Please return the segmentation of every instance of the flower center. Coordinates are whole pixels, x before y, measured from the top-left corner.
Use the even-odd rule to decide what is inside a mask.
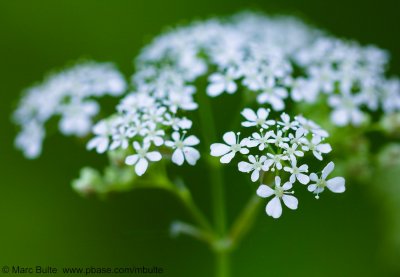
[[[235,144],[231,146],[231,150],[235,152],[237,152],[241,150],[241,148],[240,144]]]
[[[284,190],[282,188],[278,187],[279,188],[275,188],[275,195],[280,198],[284,195]]]
[[[180,140],[175,143],[176,147],[176,148],[181,149],[185,146],[184,145],[183,141]]]

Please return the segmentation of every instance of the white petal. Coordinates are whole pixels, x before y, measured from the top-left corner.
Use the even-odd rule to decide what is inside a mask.
[[[176,149],[173,153],[172,158],[172,162],[173,162],[178,165],[182,165],[184,161],[184,157],[183,153],[181,149]]]
[[[337,193],[341,193],[345,191],[345,179],[342,177],[336,177],[327,181],[327,187],[333,192]]]
[[[249,121],[255,121],[257,120],[257,116],[253,110],[248,108],[247,108],[245,109],[240,113],[244,116],[242,117],[244,117]]]
[[[330,162],[322,171],[322,179],[324,179],[325,180],[329,174],[333,171],[334,167],[335,166],[333,162]]]
[[[137,154],[135,154],[133,155],[127,156],[125,160],[125,163],[128,165],[133,165],[138,161],[139,157]]]
[[[313,173],[311,173],[310,176],[310,180],[315,181],[315,182],[318,181],[318,177],[317,174]]]
[[[230,147],[224,144],[219,143],[215,143],[210,146],[211,151],[211,155],[214,156],[220,156],[224,155],[230,151]]]
[[[274,194],[274,190],[268,186],[263,184],[262,185],[261,184],[257,190],[257,195],[263,198],[266,198]]]
[[[153,141],[155,145],[156,146],[161,146],[164,142],[164,140],[160,137],[155,137],[154,136]]]
[[[251,127],[257,125],[255,122],[245,121],[241,123],[242,126],[247,127]]]
[[[346,125],[349,121],[349,115],[346,110],[342,109],[336,109],[338,110],[334,110],[331,114],[331,119],[335,125],[342,126]]]
[[[228,163],[232,160],[235,155],[235,154],[233,151],[221,157],[220,162],[223,163]]]
[[[141,157],[135,167],[135,171],[138,176],[142,176],[146,171],[148,167],[148,161],[146,159],[142,158]]]
[[[248,158],[251,163],[255,163],[256,162],[256,158],[252,155],[248,155],[250,156]]]
[[[287,190],[291,189],[293,184],[290,182],[286,182],[282,187],[282,189]]]
[[[172,139],[175,141],[179,141],[180,140],[180,136],[179,132],[173,132],[172,135]]]
[[[263,108],[259,108],[257,112],[257,114],[258,118],[265,119],[268,117],[269,113],[267,110]]]
[[[254,170],[252,174],[251,175],[251,179],[254,183],[255,182],[259,179],[259,170]]]
[[[187,162],[191,165],[195,165],[197,161],[200,157],[200,154],[198,150],[192,147],[184,147],[184,155]]]
[[[167,141],[166,140],[165,145],[172,148],[173,146],[174,148],[175,143],[172,141]]]
[[[150,160],[151,161],[155,162],[156,161],[160,161],[162,159],[162,155],[160,153],[156,151],[151,151],[153,152],[149,152],[146,154],[146,158]]]
[[[319,160],[322,161],[323,159],[322,155],[319,153],[321,152],[313,151],[314,156]]]
[[[140,150],[141,149],[140,144],[136,141],[134,141],[133,144],[134,149],[136,150]]]
[[[253,168],[252,164],[251,164],[247,162],[241,161],[243,162],[239,162],[238,166],[238,170],[242,172],[246,172],[246,173],[250,172]]]
[[[232,145],[236,144],[236,137],[235,133],[231,131],[232,132],[228,132],[223,135],[223,139],[228,145]]]
[[[284,195],[283,194],[282,199],[285,205],[289,208],[293,210],[297,209],[298,205],[298,201],[297,198],[291,195]]]
[[[227,86],[226,91],[231,94],[235,92],[237,89],[237,85],[236,83],[232,81],[233,82],[229,82]]]
[[[281,180],[282,179],[278,176],[276,176],[275,179],[275,184],[276,186],[280,186]]]
[[[225,90],[225,85],[221,82],[217,82],[219,83],[212,83],[207,86],[207,94],[212,97],[215,97],[219,95]]]
[[[307,187],[308,191],[312,192],[315,191],[316,187],[317,188],[316,184],[312,184]]]
[[[328,153],[331,152],[332,148],[331,148],[330,144],[327,143],[323,144],[317,145],[316,149],[320,152],[324,153]]]
[[[310,180],[309,176],[306,175],[302,173],[298,174],[297,173],[297,178],[301,184],[308,184]]]
[[[266,213],[274,218],[278,218],[281,216],[282,212],[282,208],[280,200],[278,197],[274,197],[272,200],[270,200],[266,207]]]
[[[188,137],[183,141],[185,145],[192,146],[199,144],[200,141],[199,140],[196,136],[192,135]]]

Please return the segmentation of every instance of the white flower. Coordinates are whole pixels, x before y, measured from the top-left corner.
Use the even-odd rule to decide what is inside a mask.
[[[297,150],[298,145],[295,143],[291,145],[285,143],[284,145],[283,143],[284,155],[286,156],[291,160],[296,160],[297,157],[302,157],[304,156],[304,152],[299,150]]]
[[[270,110],[262,108],[259,108],[256,114],[252,109],[246,108],[240,113],[244,116],[247,121],[242,122],[242,126],[246,127],[259,126],[265,129],[267,129],[270,125],[274,125],[276,121],[272,120],[268,120],[268,115],[269,117]]]
[[[89,141],[87,145],[87,149],[90,150],[96,148],[97,153],[104,153],[108,148],[110,140],[111,131],[109,125],[106,120],[103,120],[99,122],[93,127],[93,132],[96,136]]]
[[[265,156],[258,157],[258,156],[249,155],[247,159],[251,162],[249,163],[244,161],[240,162],[239,161],[238,167],[239,171],[247,173],[253,171],[251,175],[251,179],[254,183],[255,182],[259,179],[261,169],[262,170],[267,172],[268,168],[265,164],[267,157]]]
[[[136,151],[137,154],[134,154],[126,157],[125,162],[128,165],[135,165],[135,171],[138,176],[142,176],[146,171],[148,167],[149,162],[147,161],[157,162],[155,161],[159,161],[163,158],[162,157],[160,153],[156,151],[148,152],[149,148],[150,148],[150,144],[144,144],[141,147],[139,143],[135,141],[134,143],[133,141],[133,146]]]
[[[267,140],[268,143],[273,143],[277,146],[282,147],[282,145],[290,140],[289,138],[284,136],[283,132],[281,130],[277,130],[275,134],[274,132],[270,133],[270,139]]]
[[[319,91],[317,81],[316,83],[313,79],[307,80],[309,79],[302,78],[300,77],[290,82],[289,86],[291,87],[291,96],[293,100],[297,102],[304,101],[310,103],[314,103],[316,100],[318,96]]]
[[[312,151],[315,157],[319,160],[323,160],[322,154],[326,154],[330,152],[331,152],[332,149],[329,143],[320,143],[322,142],[322,138],[316,135],[314,135],[311,141],[308,140],[304,138],[300,139],[303,143],[302,149],[305,151]]]
[[[172,156],[172,160],[175,164],[179,165],[183,164],[185,160],[191,165],[195,165],[197,161],[200,157],[199,151],[192,147],[199,144],[199,140],[196,136],[192,135],[186,138],[185,139],[183,135],[181,138],[179,132],[173,132],[172,137],[173,141],[165,141],[165,145],[174,149],[175,149]]]
[[[267,153],[267,155],[268,159],[266,160],[265,165],[268,168],[273,167],[275,167],[270,170],[274,172],[274,168],[276,168],[279,170],[283,169],[281,168],[283,167],[281,162],[284,161],[288,160],[288,157],[283,155],[284,154],[277,154]]]
[[[285,88],[277,86],[274,81],[273,79],[268,79],[268,80],[262,88],[260,93],[257,98],[257,101],[261,104],[267,103],[271,104],[272,108],[277,111],[280,111],[284,109],[285,105],[283,99],[287,98],[288,94],[287,90]]]
[[[330,93],[333,91],[334,87],[334,83],[337,79],[337,75],[333,70],[331,66],[329,66],[323,65],[325,66],[320,67],[322,66],[311,67],[309,70],[310,76],[311,74],[311,79],[315,81],[317,83],[320,90],[326,93]]]
[[[291,167],[284,167],[284,170],[290,173],[291,173],[290,180],[291,183],[293,183],[297,180],[296,179],[302,184],[308,184],[310,180],[310,178],[309,176],[305,174],[303,174],[308,172],[308,165],[304,164],[299,167],[297,167],[297,162],[294,158],[294,160],[291,160]]]
[[[319,193],[323,192],[326,186],[329,190],[330,190],[335,193],[341,193],[345,191],[345,179],[342,177],[335,177],[331,179],[327,180],[326,179],[329,174],[333,171],[334,167],[335,166],[333,162],[330,162],[322,171],[321,177],[319,178],[316,173],[311,173],[310,178],[313,183],[308,186],[308,190],[316,195],[317,200],[319,197]]]
[[[109,148],[110,150],[114,150],[120,147],[123,149],[127,149],[129,145],[129,139],[128,130],[126,126],[118,126],[120,127],[116,128],[115,129],[112,136],[112,142]]]
[[[168,101],[166,101],[166,103],[169,107],[172,112],[176,113],[178,109],[187,110],[193,110],[197,109],[198,105],[194,101],[191,93],[189,91],[188,93],[188,88],[183,88],[185,89],[178,89],[178,91],[174,91],[168,94]]]
[[[163,116],[166,112],[166,107],[153,107],[149,109],[148,109],[144,115],[143,116],[143,120],[147,120],[154,123],[158,123],[163,121],[164,120]]]
[[[173,129],[173,130],[177,131],[181,129],[190,129],[192,126],[192,121],[186,118],[187,117],[180,118],[175,116],[168,113],[165,114],[165,119],[163,123],[163,124],[167,126],[171,126]]]
[[[229,68],[226,72],[225,74],[215,73],[211,75],[210,75],[209,79],[211,83],[208,85],[207,90],[207,94],[212,97],[215,97],[225,92],[232,94],[237,91],[237,85],[234,80],[238,78],[239,76],[237,72],[232,68]]]
[[[222,164],[223,163],[229,163],[234,157],[237,152],[239,152],[242,154],[247,154],[250,152],[249,151],[246,147],[247,143],[247,139],[243,139],[243,140],[239,142],[239,137],[240,133],[237,134],[237,139],[234,132],[228,132],[224,134],[223,139],[227,145],[220,143],[215,143],[210,146],[211,154],[212,156],[216,156],[217,157],[222,156],[220,160]]]
[[[260,133],[253,133],[251,139],[250,137],[247,141],[247,146],[250,147],[258,147],[260,151],[264,150],[266,146],[269,142],[268,141],[271,136],[272,133],[273,135],[273,131],[269,131],[264,134],[263,133],[263,128],[262,130],[261,128]]]
[[[258,187],[257,191],[257,195],[263,198],[267,198],[273,195],[275,196],[269,201],[266,207],[266,211],[267,215],[271,216],[274,218],[279,218],[282,213],[282,207],[280,199],[282,199],[285,205],[289,208],[293,210],[297,209],[298,205],[298,201],[297,198],[289,194],[293,193],[287,191],[292,188],[292,182],[287,182],[281,186],[281,179],[278,175],[275,178],[275,188],[273,189],[268,186],[263,184]]]
[[[350,124],[357,126],[361,125],[366,119],[365,114],[360,110],[359,106],[362,100],[360,97],[355,96],[348,94],[343,94],[342,96],[334,95],[330,96],[329,100],[329,104],[334,110],[331,115],[331,119],[333,123],[339,126],[344,126]]]
[[[75,100],[67,105],[60,106],[60,112],[62,115],[61,119],[59,122],[59,127],[61,132],[66,135],[72,135],[83,136],[87,134],[90,130],[92,126],[92,122],[91,118],[98,113],[99,109],[99,105],[93,101],[85,101]]]
[[[277,124],[283,127],[282,130],[285,131],[292,129],[292,130],[296,130],[299,123],[296,121],[291,121],[290,116],[288,114],[284,113],[282,113],[281,116],[280,115],[282,121],[278,121]]]
[[[24,125],[23,129],[18,135],[15,141],[15,145],[22,150],[24,154],[27,158],[31,159],[35,158],[39,156],[42,150],[42,142],[45,135],[45,131],[40,124],[39,124],[33,120],[32,121]]]
[[[160,146],[164,143],[164,139],[163,136],[165,135],[165,131],[160,129],[157,129],[157,125],[152,122],[151,122],[148,127],[144,129],[141,133],[141,134],[144,138],[144,143],[149,143],[153,142],[155,146]]]
[[[329,136],[329,134],[313,121],[307,119],[302,116],[296,116],[295,118],[299,123],[299,129],[303,134],[307,134],[311,132],[312,134],[317,135],[323,138],[325,138]]]

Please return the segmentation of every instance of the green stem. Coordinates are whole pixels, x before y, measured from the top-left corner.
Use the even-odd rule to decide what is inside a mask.
[[[230,275],[230,270],[229,253],[227,252],[217,252],[217,258],[216,256],[217,262],[217,267],[216,276],[219,277],[229,277]]]
[[[223,184],[223,178],[221,170],[212,165],[209,164],[212,194],[213,199],[214,221],[217,231],[220,236],[224,236],[226,229],[225,201],[224,185]],[[207,147],[207,151],[209,146],[217,140],[215,129],[216,130],[215,122],[212,115],[212,111],[209,99],[205,92],[199,92],[197,93],[199,105],[199,114],[201,125],[203,138],[204,142]]]
[[[195,203],[192,198],[190,192],[186,189],[183,190],[175,187],[170,191],[173,191],[174,193],[181,201],[190,213],[198,225],[206,231],[211,234],[213,233],[213,230],[210,223],[209,223],[207,219]]]
[[[252,228],[260,207],[263,202],[259,196],[255,195],[249,200],[246,206],[242,212],[238,217],[234,223],[229,235],[229,238],[232,243],[232,246],[236,246],[240,241],[248,232]]]
[[[211,185],[212,195],[213,209],[214,223],[216,227],[216,232],[220,238],[225,238],[226,234],[226,223],[225,200],[225,195],[222,171],[220,168],[209,162],[208,164],[209,168]],[[214,121],[213,114],[209,98],[205,93],[205,91],[198,91],[197,94],[199,106],[199,116],[201,124],[201,128],[204,142],[206,146],[206,151],[209,151],[208,147],[217,140],[215,123]],[[229,277],[229,256],[228,252],[216,250],[216,277]]]

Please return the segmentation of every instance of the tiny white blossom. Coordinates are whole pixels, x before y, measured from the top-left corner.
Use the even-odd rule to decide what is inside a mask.
[[[277,124],[283,127],[282,130],[285,131],[292,129],[292,130],[296,130],[299,123],[296,121],[291,121],[290,116],[288,114],[284,113],[282,113],[281,116],[280,115],[282,121],[278,121]]]
[[[280,111],[284,109],[285,105],[285,104],[283,99],[287,98],[288,94],[287,90],[285,88],[277,86],[273,80],[274,79],[269,79],[265,84],[261,90],[261,93],[258,95],[257,100],[260,104],[268,103],[272,105],[273,110]]]
[[[317,200],[319,198],[319,194],[324,191],[325,187],[326,187],[330,190],[335,193],[341,193],[345,191],[345,179],[342,177],[335,177],[331,179],[327,180],[326,180],[329,174],[333,171],[334,167],[335,166],[333,162],[330,162],[322,171],[321,177],[318,177],[318,175],[314,173],[311,173],[310,178],[313,183],[308,186],[308,190],[316,195]]]
[[[364,113],[360,110],[359,106],[362,100],[361,98],[353,95],[347,94],[343,94],[342,96],[334,95],[330,96],[329,101],[329,105],[334,109],[331,115],[331,119],[333,123],[339,126],[344,126],[348,124],[351,124],[355,126],[359,126],[364,122],[366,118]]]
[[[242,126],[246,127],[259,126],[262,128],[267,129],[270,125],[274,125],[275,124],[275,120],[268,119],[269,114],[270,110],[262,108],[257,109],[257,113],[252,110],[253,109],[246,108],[240,113],[244,116],[247,121],[242,122]]]
[[[312,136],[314,137],[310,141],[304,138],[301,139],[303,143],[302,149],[305,151],[312,151],[314,156],[319,160],[323,160],[322,154],[326,154],[330,152],[331,152],[332,149],[329,143],[320,143],[323,141],[321,137],[317,136]]]
[[[256,132],[252,134],[252,137],[247,140],[247,146],[251,148],[252,147],[257,147],[258,145],[258,149],[261,151],[265,149],[267,144],[269,143],[269,139],[273,133],[273,131],[271,131],[265,132],[263,135],[263,128],[262,130],[261,128],[260,133],[256,133]]]
[[[99,122],[93,127],[93,132],[96,136],[89,141],[87,145],[87,149],[89,150],[96,149],[97,153],[104,153],[108,148],[110,141],[109,135],[110,136],[111,135],[111,131],[106,121],[104,120],[103,120]]]
[[[110,150],[114,150],[120,147],[123,149],[127,149],[129,145],[129,139],[128,130],[126,126],[120,126],[114,130],[112,137],[112,142],[109,148]]]
[[[142,176],[146,171],[148,167],[149,163],[148,161],[154,162],[159,161],[163,158],[162,157],[160,153],[156,151],[149,152],[150,144],[143,144],[143,146],[141,146],[137,141],[133,142],[133,146],[137,153],[126,157],[125,162],[128,165],[135,165],[135,171],[138,176]]]
[[[192,126],[192,121],[186,118],[187,117],[180,118],[175,116],[168,113],[166,114],[165,115],[165,119],[163,123],[163,124],[167,126],[171,126],[173,129],[173,130],[177,131],[181,129],[190,129]]]
[[[165,145],[174,149],[175,149],[172,156],[172,160],[175,164],[179,165],[183,164],[185,160],[191,165],[195,165],[197,161],[200,157],[200,154],[198,150],[192,147],[199,144],[199,140],[196,136],[192,135],[186,138],[180,136],[179,132],[173,132],[172,137],[173,141],[165,141]]]
[[[296,116],[295,118],[299,123],[299,130],[305,134],[311,133],[315,135],[317,135],[323,138],[325,138],[329,136],[328,132],[327,132],[314,122],[315,121],[309,120],[307,119],[302,116]]]
[[[275,132],[270,133],[270,137],[267,141],[268,143],[272,143],[276,145],[277,146],[281,147],[284,143],[289,141],[290,140],[289,138],[284,136],[283,132],[280,130],[278,130]]]
[[[284,154],[277,154],[267,153],[267,155],[268,159],[266,160],[265,164],[269,169],[272,165],[273,169],[272,167],[271,171],[274,171],[274,168],[280,170],[283,168],[282,163],[282,161],[287,161],[288,159],[288,157],[283,155]]]
[[[290,145],[285,143],[286,144],[283,144],[284,153],[282,153],[290,159],[290,160],[294,160],[298,157],[302,157],[304,156],[304,152],[297,149],[298,147],[299,146],[295,143]]]
[[[234,157],[237,152],[239,152],[243,154],[248,154],[249,150],[246,148],[247,144],[247,139],[243,139],[243,140],[239,142],[239,133],[237,134],[237,138],[234,132],[228,132],[224,134],[223,139],[224,140],[226,144],[219,143],[215,143],[210,146],[211,154],[212,156],[216,156],[217,157],[222,156],[220,160],[222,164],[223,163],[229,163]]]
[[[310,178],[309,176],[305,174],[303,174],[308,172],[308,165],[304,164],[299,167],[297,167],[297,162],[294,158],[294,160],[291,160],[291,166],[289,167],[284,167],[284,170],[290,173],[291,173],[290,180],[290,182],[294,183],[296,180],[296,179],[302,184],[308,184],[310,180]]]
[[[267,172],[268,168],[265,164],[267,157],[265,156],[258,157],[258,156],[249,155],[247,159],[251,162],[249,163],[244,161],[240,162],[239,161],[238,167],[239,171],[247,173],[253,171],[251,175],[251,179],[254,183],[255,182],[259,179],[261,169],[262,170]]]
[[[164,143],[164,139],[163,136],[165,135],[165,131],[160,129],[157,129],[157,125],[151,122],[148,127],[144,129],[141,133],[142,136],[144,136],[144,143],[149,143],[153,142],[155,146],[160,146]]]
[[[288,182],[284,183],[281,187],[281,179],[278,175],[275,178],[275,188],[273,189],[268,186],[263,184],[258,187],[257,191],[257,195],[263,198],[267,198],[273,195],[275,196],[270,200],[266,206],[266,211],[267,215],[271,216],[274,218],[279,218],[282,214],[282,209],[281,198],[285,205],[289,208],[293,210],[297,209],[298,205],[298,201],[297,198],[291,195],[294,192],[288,192],[292,187],[292,183]]]
[[[211,75],[210,75],[209,79],[211,83],[208,85],[207,90],[207,94],[212,97],[216,97],[224,92],[231,94],[235,93],[237,89],[237,85],[235,81],[239,76],[237,72],[237,71],[232,68],[230,68],[223,74],[219,73],[215,73]]]

